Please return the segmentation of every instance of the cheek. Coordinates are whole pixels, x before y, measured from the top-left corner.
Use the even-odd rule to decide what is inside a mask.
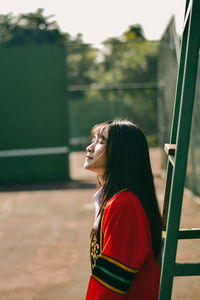
[[[100,145],[102,146],[97,148],[99,149],[97,149],[94,161],[95,163],[101,165],[101,166],[105,166],[106,160],[105,145]]]
[[[94,159],[90,161],[86,162],[85,163],[84,167],[89,170],[95,172],[100,175],[102,175],[104,172],[106,166],[106,162],[105,147],[101,147],[103,146],[101,145],[97,147],[99,148],[94,149],[96,150],[95,151]]]
[[[105,164],[105,145],[98,145],[96,149],[95,150],[95,155],[94,160],[93,162],[95,166],[104,166]]]
[[[95,152],[97,156],[98,156],[98,155],[103,153],[105,149],[105,145],[97,144],[95,148]]]

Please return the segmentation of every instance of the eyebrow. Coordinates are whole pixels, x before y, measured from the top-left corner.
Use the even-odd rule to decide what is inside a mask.
[[[102,139],[107,140],[105,136],[103,134],[99,133],[97,134],[99,138],[104,138]]]
[[[93,132],[91,136],[92,139],[96,138],[94,137],[103,138],[103,140],[107,141],[108,140],[103,133],[103,132],[105,128],[105,127],[101,128],[100,128],[95,131],[97,132]]]

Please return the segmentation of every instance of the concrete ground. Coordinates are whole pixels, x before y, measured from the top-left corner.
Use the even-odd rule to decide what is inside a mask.
[[[0,300],[84,300],[89,276],[89,234],[93,220],[93,204],[91,199],[95,189],[95,175],[83,169],[84,153],[71,153],[70,160],[72,181],[68,183],[43,184],[24,186],[1,187],[0,200]],[[191,300],[200,300],[200,276],[175,278],[173,289],[172,299]],[[200,206],[189,196],[185,194],[181,223],[181,228],[199,227],[200,219]],[[179,242],[177,261],[200,261],[200,240],[191,240]],[[159,177],[161,152],[157,149],[151,149],[151,157],[156,189],[160,207],[162,206],[164,187],[164,181]]]

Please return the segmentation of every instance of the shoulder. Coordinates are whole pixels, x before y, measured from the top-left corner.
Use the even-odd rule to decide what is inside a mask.
[[[149,233],[149,225],[147,217],[142,205],[138,197],[132,191],[127,190],[116,193],[113,197],[111,197],[106,204],[103,215],[102,224],[104,229],[108,227],[112,228],[124,225],[123,226],[124,230],[133,230],[135,231]]]
[[[105,210],[125,210],[129,211],[133,209],[134,210],[138,210],[136,209],[143,211],[143,208],[141,203],[138,197],[132,192],[128,190],[122,190],[124,191],[120,191],[110,198],[107,203],[105,207]]]

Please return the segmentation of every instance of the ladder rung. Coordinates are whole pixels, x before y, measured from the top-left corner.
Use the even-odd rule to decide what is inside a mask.
[[[198,276],[200,273],[200,263],[176,263],[175,265],[175,269],[174,276]]]
[[[178,232],[178,239],[200,239],[200,228],[194,228],[190,229],[180,229]],[[162,238],[165,239],[166,237],[166,231],[162,231]]]
[[[176,145],[177,144],[165,144],[164,151],[165,149],[166,154],[170,156],[174,156],[175,155]]]
[[[200,228],[193,228],[191,229],[180,229],[179,232],[178,238],[181,239],[200,239]]]

